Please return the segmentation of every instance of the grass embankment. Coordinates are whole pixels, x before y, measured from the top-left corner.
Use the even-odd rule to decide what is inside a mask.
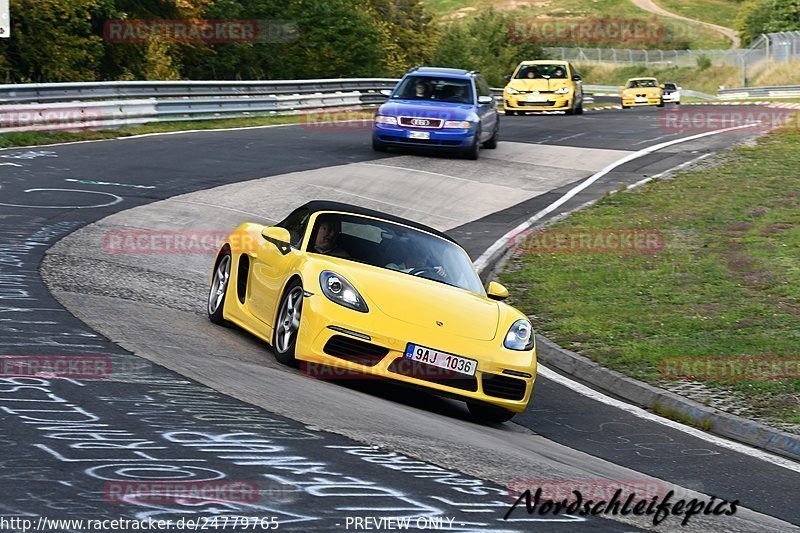
[[[515,258],[500,280],[511,288],[512,303],[531,316],[539,333],[608,367],[649,382],[661,382],[668,377],[660,366],[684,357],[696,362],[711,357],[730,357],[743,362],[747,356],[766,356],[794,362],[795,373],[800,357],[800,179],[800,130],[793,128],[765,135],[755,146],[740,147],[723,156],[720,164],[711,168],[680,172],[674,179],[653,182],[635,191],[608,196],[549,228],[567,232],[590,230],[642,229],[658,231],[664,238],[662,250],[656,253],[550,253],[541,249]],[[700,377],[706,385],[750,406],[750,414],[792,424],[800,424],[800,379],[713,379]]]
[[[116,129],[85,129],[70,131],[39,131],[4,133],[0,134],[0,148],[41,145],[91,140],[110,139],[153,133],[172,132],[190,130],[204,130],[251,127],[285,124],[308,124],[309,130],[320,131],[320,124],[330,126],[333,122],[343,129],[348,129],[348,121],[371,121],[374,111],[343,111],[339,112],[317,112],[300,115],[185,121],[146,124],[135,126],[127,126]]]
[[[673,13],[689,18],[725,27],[732,28],[735,26],[735,21],[741,2],[736,0],[703,0],[703,2],[697,2],[693,0],[655,0],[658,5],[664,9]]]
[[[615,44],[611,42],[600,43],[586,42],[541,43],[545,46],[567,46],[635,48],[691,49],[707,49],[730,48],[730,40],[717,32],[694,24],[656,15],[641,9],[628,0],[594,0],[590,2],[581,0],[424,0],[426,11],[439,21],[447,21],[469,16],[489,8],[507,12],[512,11],[514,15],[523,18],[543,17],[558,18],[611,19],[646,19],[650,21],[657,19],[663,28],[663,42],[638,42],[631,45]]]

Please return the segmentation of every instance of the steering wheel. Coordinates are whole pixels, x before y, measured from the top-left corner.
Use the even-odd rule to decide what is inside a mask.
[[[408,273],[415,276],[419,276],[425,273],[432,273],[438,275],[436,271],[435,267],[427,266],[415,268]]]

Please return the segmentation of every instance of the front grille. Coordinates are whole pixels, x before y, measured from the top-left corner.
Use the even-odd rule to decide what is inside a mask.
[[[322,350],[327,354],[342,359],[366,366],[373,366],[377,364],[389,353],[389,349],[373,344],[341,335],[334,335],[328,341]]]
[[[399,123],[401,126],[405,126],[417,128],[432,129],[438,129],[442,127],[442,119],[422,117],[409,117],[403,116],[399,118]]]
[[[483,390],[486,395],[504,399],[515,400],[523,400],[526,389],[526,382],[520,379],[512,378],[496,374],[484,373],[482,376]]]
[[[397,374],[468,391],[478,391],[477,380],[474,376],[470,376],[437,367],[402,357],[394,360],[388,368],[389,371]]]
[[[551,106],[555,105],[555,101],[548,101],[544,102],[521,102],[517,105],[524,106],[532,106],[536,107],[547,106]]]

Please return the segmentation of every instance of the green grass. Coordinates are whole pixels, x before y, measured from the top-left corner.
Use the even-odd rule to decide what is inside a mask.
[[[730,28],[734,27],[736,16],[741,2],[734,0],[703,0],[703,2],[699,2],[691,0],[656,0],[656,4],[669,11],[690,18]]]
[[[320,114],[242,118],[154,123],[135,126],[128,126],[117,129],[91,129],[75,131],[42,131],[11,133],[0,134],[0,148],[41,145],[90,140],[108,139],[153,133],[180,131],[248,127],[299,123],[305,120],[314,121],[325,121],[349,119],[368,119],[372,117],[372,112],[368,111],[359,112],[355,111],[340,115],[335,114],[328,117]]]
[[[556,18],[623,19],[657,19],[664,29],[663,38],[659,41],[636,42],[627,44],[618,42],[591,42],[581,43],[575,42],[543,43],[543,46],[568,46],[601,47],[665,49],[707,49],[730,48],[730,41],[719,33],[697,25],[663,17],[656,17],[651,13],[640,9],[628,0],[593,0],[589,3],[585,0],[531,0],[527,1],[513,0],[425,0],[425,9],[437,20],[451,20],[463,16],[469,16],[491,7],[506,12],[513,12],[513,17],[526,18],[542,16]]]
[[[513,304],[535,317],[538,330],[555,341],[606,366],[642,380],[656,382],[663,377],[658,366],[673,357],[701,358],[764,355],[797,361],[800,350],[800,180],[800,132],[796,127],[762,137],[756,146],[736,148],[712,168],[681,172],[676,179],[654,182],[632,192],[607,196],[591,207],[576,213],[552,227],[561,230],[651,229],[662,232],[666,244],[658,254],[569,253],[530,253],[517,258],[500,278],[511,290]],[[800,422],[800,379],[711,381],[706,384],[744,395],[758,413],[788,422]]]

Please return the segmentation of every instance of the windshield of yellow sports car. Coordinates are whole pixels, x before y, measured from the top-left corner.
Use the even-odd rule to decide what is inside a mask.
[[[652,79],[641,79],[637,80],[630,80],[627,85],[627,88],[650,88],[658,86],[656,80]]]
[[[445,239],[402,225],[386,221],[354,215],[331,213],[323,213],[318,215],[309,239],[307,251],[362,263],[396,272],[428,279],[467,290],[480,295],[485,295],[482,285],[467,255],[460,247]]]

